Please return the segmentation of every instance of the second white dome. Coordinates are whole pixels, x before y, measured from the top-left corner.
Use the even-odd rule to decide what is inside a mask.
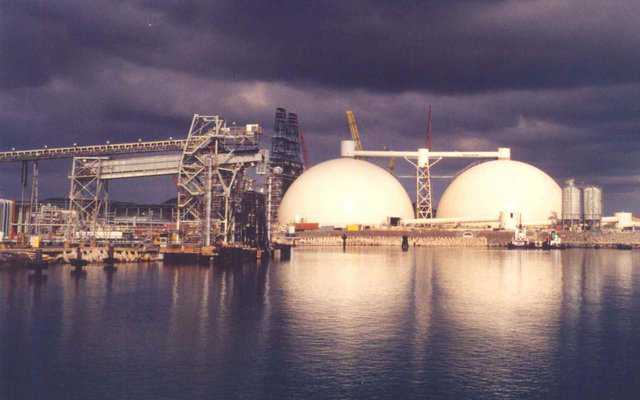
[[[478,164],[462,172],[452,181],[443,194],[440,200],[437,211],[437,218],[498,218],[501,211],[521,213],[523,224],[528,225],[548,224],[556,217],[561,217],[562,192],[560,187],[551,177],[541,170],[529,164],[523,162],[510,160],[495,160]]]

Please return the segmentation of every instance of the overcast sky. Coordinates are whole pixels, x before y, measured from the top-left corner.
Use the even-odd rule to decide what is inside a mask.
[[[625,209],[640,213],[640,23],[640,1],[632,0],[604,2],[600,0],[294,1],[221,1],[143,0],[138,1],[0,0],[0,149],[123,141],[186,136],[192,113],[215,114],[240,123],[259,122],[271,132],[275,107],[282,106],[298,113],[313,163],[338,156],[339,140],[349,138],[343,111],[354,109],[366,148],[414,149],[425,143],[426,107],[433,106],[433,141],[435,150],[490,150],[500,147],[512,147],[512,158],[529,162],[548,172],[559,182],[568,177],[604,186],[607,211]],[[138,184],[118,182],[113,189],[117,198],[154,201],[176,196],[170,179],[159,179]],[[41,163],[43,196],[67,195],[70,161]],[[15,197],[18,192],[18,166],[0,164],[0,195]],[[464,165],[449,160],[440,164],[433,174],[450,175]],[[413,196],[413,181],[404,182]],[[447,181],[437,181],[438,194]]]

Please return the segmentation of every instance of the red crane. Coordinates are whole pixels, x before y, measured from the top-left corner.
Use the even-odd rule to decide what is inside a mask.
[[[427,149],[432,150],[432,114],[431,105],[429,105],[428,112],[428,121],[427,128],[426,145]]]
[[[303,130],[301,128],[299,131],[299,136],[300,144],[302,152],[302,158],[304,170],[308,169],[309,161],[308,151],[304,138]]]

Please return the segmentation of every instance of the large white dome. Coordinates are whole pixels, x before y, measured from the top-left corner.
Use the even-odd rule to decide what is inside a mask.
[[[562,198],[561,188],[551,177],[541,170],[531,165],[522,162],[510,160],[494,160],[475,165],[457,176],[447,188],[441,197],[437,211],[437,218],[463,217],[468,218],[498,218],[501,211],[522,213],[522,224],[539,224],[548,223],[550,218],[555,216],[560,217]]]
[[[278,213],[278,219],[282,225],[302,220],[322,226],[344,227],[349,224],[376,225],[385,223],[388,217],[399,217],[405,219],[414,218],[412,203],[405,190],[395,177],[381,167],[365,161],[349,158],[340,158],[321,163],[306,171],[291,184],[282,201]]]

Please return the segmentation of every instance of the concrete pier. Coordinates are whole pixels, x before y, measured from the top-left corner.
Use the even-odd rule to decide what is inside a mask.
[[[108,246],[101,246],[99,247],[81,247],[81,257],[89,263],[103,263],[105,259],[112,257],[116,262],[125,263],[159,261],[161,258],[157,249],[151,249],[128,247],[115,247],[110,251]],[[67,263],[77,256],[75,248],[67,248],[62,250],[61,254],[61,258]],[[112,255],[109,254],[112,250]]]
[[[295,246],[392,246],[401,248],[404,240],[405,247],[428,247],[432,246],[455,247],[498,247],[505,246],[513,237],[513,232],[509,231],[475,230],[443,230],[439,229],[429,230],[368,230],[355,232],[333,231],[317,231],[301,232],[294,240]]]

